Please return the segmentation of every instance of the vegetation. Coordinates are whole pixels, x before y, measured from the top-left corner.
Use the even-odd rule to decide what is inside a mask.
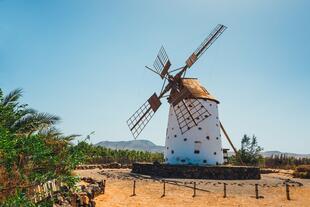
[[[298,166],[303,165],[310,165],[310,158],[297,158],[284,155],[286,154],[282,154],[280,155],[276,155],[269,157],[265,157],[262,163],[261,164],[262,167],[271,168],[292,169],[294,169]]]
[[[162,153],[154,153],[141,151],[129,150],[115,150],[107,148],[105,148],[101,146],[95,146],[91,144],[89,144],[85,142],[80,142],[77,146],[78,149],[82,151],[85,156],[85,164],[97,164],[106,163],[117,162],[123,164],[130,164],[134,162],[153,162],[157,161],[159,162],[163,162],[164,158]]]
[[[260,153],[264,149],[258,145],[257,139],[255,135],[252,136],[252,138],[245,134],[242,139],[241,142],[241,149],[239,150],[238,151],[237,155],[232,155],[234,156],[230,157],[229,162],[230,163],[237,165],[245,164],[246,165],[258,165],[263,159],[263,158]],[[242,163],[241,161],[242,159]]]
[[[304,178],[310,179],[310,165],[303,165],[296,167],[296,168],[294,172],[294,175],[295,177]]]
[[[77,135],[65,136],[53,126],[60,121],[59,117],[50,114],[38,112],[27,105],[19,102],[22,95],[22,89],[17,89],[5,96],[0,88],[0,206],[21,206],[18,204],[23,203],[23,206],[33,206],[30,193],[33,188],[38,185],[54,179],[72,188],[77,180],[71,173],[77,164],[81,163],[84,157],[82,153],[77,147],[72,145],[71,142]]]
[[[21,104],[22,90],[18,89],[14,90],[5,96],[0,88],[0,206],[52,206],[52,200],[46,201],[48,203],[33,203],[31,191],[35,186],[42,184],[54,179],[70,188],[72,188],[78,180],[72,173],[72,172],[78,164],[117,162],[125,164],[129,164],[135,161],[145,161],[150,162],[163,160],[163,155],[160,153],[154,153],[124,150],[114,150],[92,145],[83,141],[74,146],[72,142],[78,135],[65,136],[60,131],[55,128],[55,124],[59,123],[60,117],[46,113],[41,113],[31,108],[26,104]],[[59,192],[64,194],[68,192]]]
[[[243,164],[248,165],[252,165],[261,167],[266,168],[292,169],[296,170],[294,174],[296,177],[309,178],[310,176],[310,158],[298,158],[286,156],[285,154],[270,156],[272,157],[262,157],[261,153],[263,148],[258,145],[257,139],[254,135],[250,138],[248,135],[244,135],[241,141],[241,148],[238,152],[238,156],[234,155],[229,158],[229,163],[235,165],[241,165]],[[241,164],[240,158],[243,162]]]

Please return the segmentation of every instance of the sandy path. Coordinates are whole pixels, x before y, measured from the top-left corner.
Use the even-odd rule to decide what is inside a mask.
[[[290,187],[292,201],[286,201],[285,189],[282,185],[283,181],[282,175],[277,176],[276,174],[268,175],[264,175],[260,181],[228,181],[227,190],[227,198],[223,198],[223,185],[221,181],[200,180],[196,180],[197,187],[211,191],[209,192],[197,191],[197,196],[193,198],[193,190],[185,187],[168,184],[166,186],[166,197],[161,197],[163,190],[163,184],[157,181],[151,179],[137,178],[130,174],[128,170],[104,170],[103,175],[99,174],[100,170],[80,170],[75,172],[82,176],[89,176],[98,179],[107,179],[106,189],[106,193],[97,197],[96,200],[97,206],[102,207],[107,206],[111,207],[126,206],[133,206],[131,207],[142,206],[156,207],[165,206],[240,206],[310,206],[310,189],[309,180],[302,180],[304,187]],[[255,199],[254,183],[260,183],[259,194],[265,197],[261,199]],[[192,180],[175,179],[175,181],[182,185],[192,186]],[[132,179],[136,179],[136,196],[132,196],[132,187],[133,183]]]

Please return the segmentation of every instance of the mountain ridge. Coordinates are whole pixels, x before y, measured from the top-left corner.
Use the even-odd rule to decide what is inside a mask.
[[[98,146],[102,146],[107,148],[116,149],[120,149],[137,150],[141,151],[158,152],[164,152],[164,146],[157,145],[152,142],[148,140],[138,139],[140,140],[122,141],[102,141],[94,145]]]
[[[145,139],[138,139],[140,140],[120,141],[101,141],[94,145],[99,146],[100,146],[113,149],[121,149],[136,150],[141,151],[158,152],[163,153],[165,147],[160,145],[157,145],[150,141]],[[302,158],[310,158],[310,154],[302,154],[294,153],[284,152],[273,150],[271,151],[265,151],[261,153],[263,157],[270,157],[276,155],[284,155],[289,157]],[[228,154],[233,155],[233,151]]]

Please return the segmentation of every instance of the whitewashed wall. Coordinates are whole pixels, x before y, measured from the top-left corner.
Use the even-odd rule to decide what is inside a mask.
[[[222,144],[220,130],[220,126],[218,114],[218,105],[215,101],[199,99],[202,104],[204,105],[211,115],[196,126],[192,128],[183,134],[181,133],[174,110],[172,106],[170,106],[169,115],[168,126],[166,134],[165,151],[164,155],[166,163],[173,164],[184,164],[207,165],[215,165],[223,163],[223,157]],[[196,149],[200,152],[197,154],[193,153]]]

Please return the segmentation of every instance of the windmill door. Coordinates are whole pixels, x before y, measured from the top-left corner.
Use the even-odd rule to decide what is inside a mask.
[[[195,154],[199,154],[201,149],[201,141],[195,141],[194,152]]]

